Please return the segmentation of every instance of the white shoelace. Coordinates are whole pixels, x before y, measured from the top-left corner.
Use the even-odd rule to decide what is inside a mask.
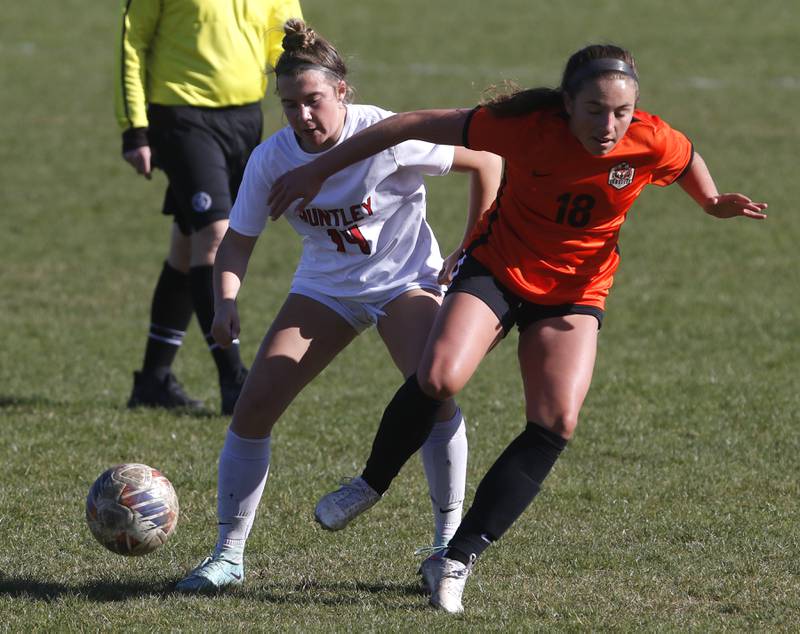
[[[430,546],[426,546],[415,549],[414,555],[418,556],[423,555],[427,558],[435,554],[443,553],[449,547],[445,545],[436,546],[432,545]]]

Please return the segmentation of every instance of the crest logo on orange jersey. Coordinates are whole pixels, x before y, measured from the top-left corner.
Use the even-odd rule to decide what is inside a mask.
[[[612,167],[609,172],[608,184],[619,190],[631,184],[633,181],[635,170],[629,163],[623,162]]]

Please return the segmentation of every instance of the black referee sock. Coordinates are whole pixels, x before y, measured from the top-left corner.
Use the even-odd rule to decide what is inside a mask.
[[[192,316],[193,306],[188,274],[182,273],[165,262],[154,290],[151,307],[151,324],[142,369],[145,374],[153,375],[162,380],[168,372],[181,345],[184,335]]]
[[[243,367],[240,356],[238,343],[232,344],[228,349],[221,349],[210,334],[214,315],[213,276],[213,265],[191,267],[189,274],[192,298],[199,323],[218,370],[220,379],[227,378],[235,378]]]
[[[534,422],[529,421],[524,432],[511,442],[480,482],[472,505],[450,543],[446,556],[467,564],[472,553],[478,556],[492,543],[500,538],[529,505],[540,489],[542,483],[567,443],[566,439]]]
[[[383,495],[404,464],[424,444],[434,425],[437,411],[444,402],[430,397],[421,391],[415,374],[406,380],[385,410],[366,465],[361,477],[377,492]]]

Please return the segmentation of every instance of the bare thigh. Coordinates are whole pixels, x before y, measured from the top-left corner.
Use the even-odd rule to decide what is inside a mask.
[[[415,289],[402,294],[384,307],[385,316],[379,319],[377,329],[396,365],[405,378],[413,374],[416,370],[442,301],[440,296],[423,289]]]
[[[563,317],[552,318],[533,323],[520,335],[518,354],[525,394],[527,419],[538,423],[567,438],[571,438],[578,421],[578,416],[591,382],[596,353],[598,331],[596,318],[588,315],[568,315]]]
[[[494,313],[483,301],[470,294],[459,292],[446,296],[438,314],[421,359],[417,374],[421,389],[429,395],[443,400],[454,396],[465,386],[486,354],[503,338],[502,326]]]
[[[265,336],[252,366],[236,408],[231,427],[236,434],[246,438],[260,438],[268,436],[278,419],[300,391],[330,363],[357,335],[356,331],[339,315],[324,305],[302,295],[290,294]]]
[[[403,376],[407,378],[416,372],[418,366],[440,307],[442,299],[440,295],[423,289],[414,289],[403,294],[384,307],[385,316],[378,321],[378,330],[393,360]],[[436,418],[440,421],[449,421],[456,413],[456,403],[449,398],[437,412]]]

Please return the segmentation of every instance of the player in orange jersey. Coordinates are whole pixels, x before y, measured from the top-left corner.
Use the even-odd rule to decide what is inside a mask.
[[[313,162],[286,175],[274,185],[270,203],[276,215],[298,198],[307,203],[327,176],[386,147],[411,138],[493,152],[505,158],[505,174],[495,202],[475,228],[432,331],[416,374],[408,379],[386,410],[361,479],[381,495],[402,466],[424,441],[433,424],[432,414],[442,401],[460,392],[486,354],[516,323],[520,331],[518,351],[526,404],[527,427],[504,451],[479,484],[473,504],[442,557],[422,564],[434,589],[431,603],[448,612],[461,612],[463,587],[477,557],[505,532],[530,503],[575,429],[592,374],[604,305],[618,264],[617,235],[629,208],[645,186],[678,183],[706,213],[719,218],[743,217],[763,220],[766,206],[738,193],[719,194],[705,163],[686,137],[655,116],[636,109],[640,85],[631,53],[618,47],[592,45],[577,52],[568,60],[559,89],[535,88],[500,98],[474,110],[435,110],[404,113],[378,123]],[[344,487],[323,497],[315,512],[322,525],[332,508],[352,503],[353,492]]]

